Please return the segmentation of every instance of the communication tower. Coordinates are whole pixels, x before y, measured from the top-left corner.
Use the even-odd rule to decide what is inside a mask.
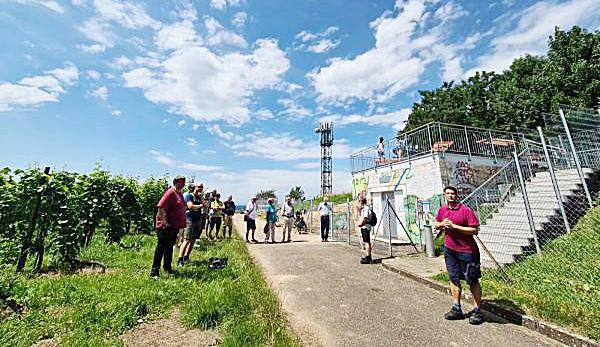
[[[328,194],[332,194],[332,163],[333,127],[333,122],[321,122],[318,128],[315,129],[315,133],[320,133],[321,159],[321,191],[322,195]]]

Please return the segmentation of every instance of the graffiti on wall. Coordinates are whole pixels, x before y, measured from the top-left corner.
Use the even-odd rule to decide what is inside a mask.
[[[361,192],[365,192],[366,193],[368,188],[369,178],[368,176],[362,176],[358,177],[354,177],[352,181],[352,193],[353,199],[356,199]]]
[[[459,191],[459,195],[463,197],[469,194],[477,187],[483,183],[498,170],[498,167],[485,165],[474,165],[473,162],[461,160],[455,162],[450,161],[444,162],[445,168],[442,179],[445,183],[456,187]]]
[[[431,223],[433,223],[437,212],[444,202],[443,194],[437,194],[423,200],[429,203],[429,213],[422,213],[422,209],[421,207],[422,203],[416,195],[407,195],[404,200],[405,218],[405,226],[411,240],[416,244],[421,244],[424,242],[422,233],[420,231],[419,225],[423,223],[426,219]]]
[[[393,191],[397,190],[398,186],[403,183],[407,183],[405,182],[412,177],[410,168],[406,168],[402,169],[399,169],[385,172],[380,174],[377,181],[381,184],[387,184],[387,191]]]

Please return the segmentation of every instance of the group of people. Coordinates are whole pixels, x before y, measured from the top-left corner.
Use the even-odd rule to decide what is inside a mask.
[[[183,266],[187,262],[196,242],[205,230],[208,241],[212,241],[226,237],[231,238],[233,227],[233,218],[236,208],[232,195],[228,197],[226,201],[221,201],[221,196],[216,189],[211,192],[204,192],[204,185],[198,181],[189,185],[187,193],[183,193],[186,182],[185,176],[176,176],[173,181],[173,185],[165,191],[157,206],[156,225],[158,242],[155,251],[150,275],[154,278],[159,278],[161,262],[166,273],[172,273],[172,261],[173,249],[180,234],[182,240],[179,250],[178,266]]]
[[[188,260],[195,243],[205,228],[208,240],[213,240],[212,230],[218,239],[224,217],[223,238],[228,230],[229,239],[232,233],[233,223],[232,219],[236,208],[231,195],[224,203],[220,199],[220,195],[216,190],[205,194],[202,183],[195,183],[189,186],[187,194],[182,194],[185,184],[185,177],[177,176],[173,181],[173,186],[166,191],[157,205],[158,211],[156,216],[157,242],[150,276],[158,279],[161,262],[166,273],[171,273],[172,254],[179,230],[185,228],[177,265],[182,267]],[[458,202],[458,189],[448,185],[443,192],[447,203],[438,210],[436,217],[435,228],[445,233],[444,252],[446,266],[450,280],[450,286],[453,302],[450,311],[445,314],[445,319],[454,320],[462,319],[468,316],[470,324],[481,324],[484,318],[480,310],[482,292],[479,282],[481,275],[479,250],[474,238],[479,228],[479,222],[473,210]],[[366,196],[362,194],[359,197],[359,225],[366,255],[360,261],[363,265],[372,263],[372,250],[371,233],[374,222],[374,211],[368,206]],[[254,195],[246,206],[244,217],[246,224],[246,242],[257,242],[256,237],[257,199]],[[284,219],[282,242],[291,242],[291,233],[295,220],[295,210],[289,195],[280,210]],[[275,201],[270,198],[266,208],[265,243],[275,243],[275,229],[278,217]],[[330,216],[332,208],[326,195],[318,207],[321,220],[321,241],[326,242],[328,238]],[[462,311],[460,302],[461,296],[461,280],[465,280],[469,285],[474,300],[475,308],[466,315]]]

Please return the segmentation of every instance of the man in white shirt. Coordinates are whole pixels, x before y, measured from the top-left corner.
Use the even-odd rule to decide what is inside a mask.
[[[328,196],[325,195],[322,202],[318,205],[318,211],[320,215],[321,235],[321,242],[327,242],[329,233],[330,225],[330,214],[332,211],[332,205],[328,201]]]
[[[255,239],[256,224],[257,208],[256,200],[257,201],[256,196],[252,196],[250,200],[246,206],[245,211],[245,218],[247,231],[246,232],[246,242],[250,242],[248,238],[250,229],[252,232],[252,237],[251,241],[255,243],[259,242]]]
[[[363,264],[368,264],[372,263],[371,252],[371,247],[370,234],[372,227],[370,223],[370,215],[371,211],[367,203],[367,199],[363,197],[360,201],[361,210],[360,215],[360,222],[358,226],[360,227],[362,239],[365,246],[366,257],[361,258],[360,263]]]
[[[294,225],[295,220],[294,215],[294,208],[292,204],[290,196],[286,196],[286,200],[282,207],[282,214],[284,218],[283,235],[282,243],[283,242],[291,242],[291,231]],[[286,231],[287,229],[287,241],[285,239]]]

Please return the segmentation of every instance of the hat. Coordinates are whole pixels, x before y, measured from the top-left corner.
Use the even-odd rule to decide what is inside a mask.
[[[186,178],[184,177],[186,176],[178,175],[173,179],[173,183],[178,182],[176,181],[184,180],[184,182]]]

